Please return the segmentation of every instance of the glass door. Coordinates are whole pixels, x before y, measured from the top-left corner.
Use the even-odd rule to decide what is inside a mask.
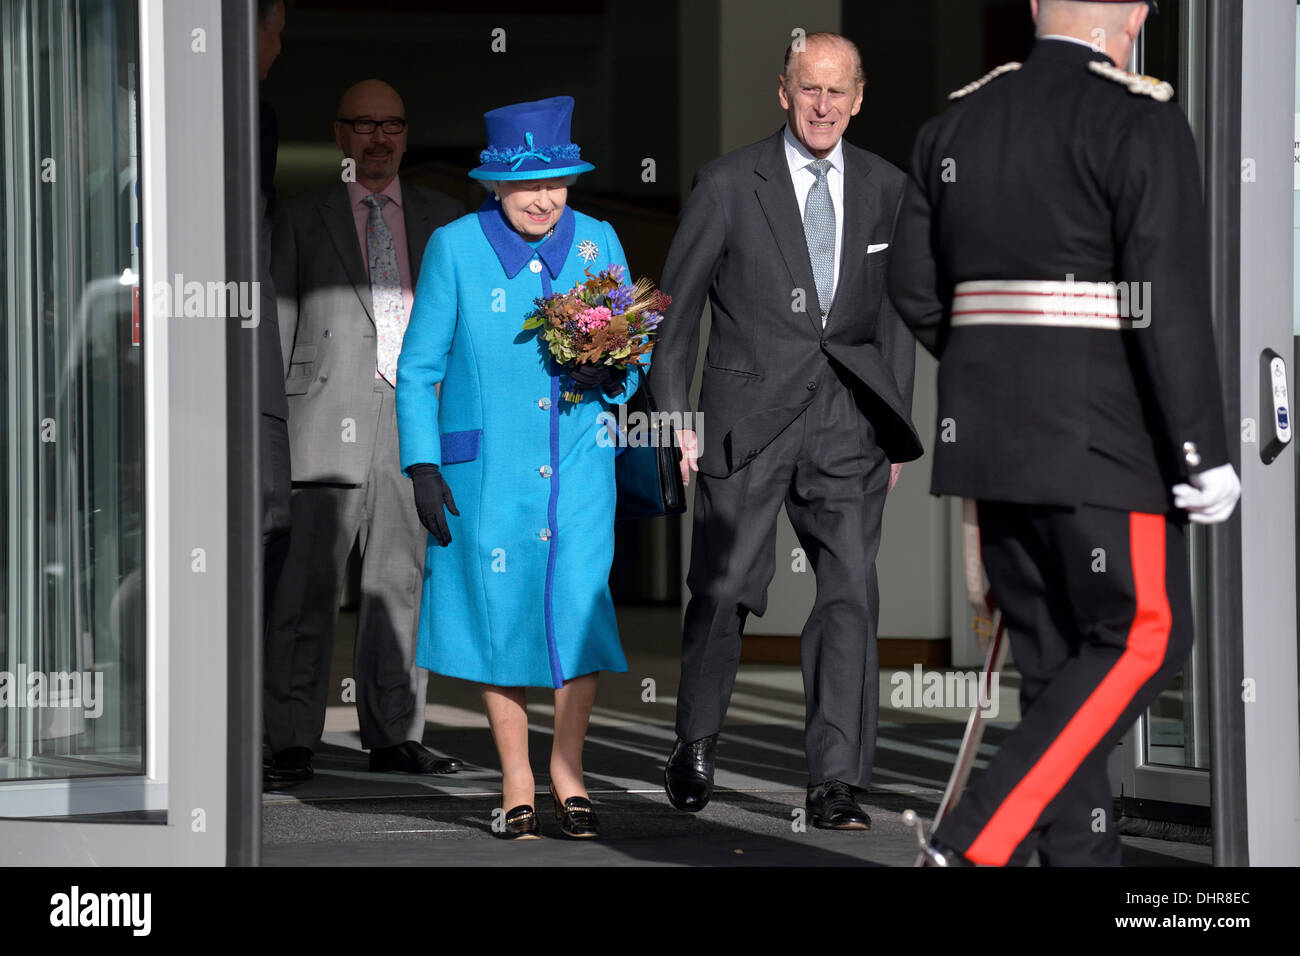
[[[1189,525],[1188,542],[1195,627],[1194,647],[1187,663],[1143,715],[1112,756],[1111,765],[1115,795],[1123,801],[1123,814],[1209,825],[1210,779],[1209,693],[1206,612],[1206,540],[1202,528]],[[1167,80],[1174,86],[1176,101],[1186,114],[1204,156],[1204,55],[1206,15],[1204,0],[1174,0],[1160,4],[1159,14],[1148,17],[1131,69]]]
[[[1210,222],[1212,303],[1232,441],[1237,428],[1242,496],[1230,521],[1209,529],[1197,528],[1191,539],[1197,641],[1190,662],[1168,691],[1152,706],[1117,753],[1124,796],[1139,804],[1139,814],[1190,822],[1211,822],[1215,857],[1219,865],[1294,865],[1300,852],[1300,717],[1297,713],[1296,546],[1295,450],[1284,447],[1290,435],[1290,410],[1274,408],[1277,383],[1284,381],[1294,396],[1295,224],[1295,165],[1286,134],[1294,146],[1300,97],[1296,92],[1297,8],[1294,0],[1256,0],[1244,5],[1221,0],[1185,0],[1161,5],[1161,17],[1148,19],[1147,52],[1161,48],[1152,32],[1170,12],[1178,18],[1178,44],[1162,43],[1182,56],[1176,74],[1190,98],[1182,101],[1202,148]],[[1148,58],[1146,72],[1161,73]]]
[[[0,864],[156,863],[219,864],[242,857],[231,849],[255,811],[227,766],[235,727],[248,725],[229,708],[228,668],[255,638],[235,597],[258,572],[229,523],[229,455],[227,357],[240,324],[213,294],[227,279],[226,105],[252,104],[249,81],[234,98],[225,93],[228,52],[235,52],[254,81],[252,4],[227,5],[244,32],[224,47],[220,0],[9,0],[0,6],[0,107],[3,333],[0,337],[0,734]]]
[[[0,781],[139,773],[143,772],[144,658],[143,575],[143,364],[139,325],[133,321],[139,270],[136,224],[138,21],[132,5],[16,3],[3,6],[3,43],[5,268],[5,484],[2,629],[0,647]]]
[[[1296,595],[1295,468],[1290,408],[1280,403],[1285,389],[1294,403],[1294,213],[1294,147],[1297,53],[1297,6],[1294,0],[1259,0],[1241,6],[1241,201],[1239,399],[1242,418],[1240,530],[1241,669],[1222,696],[1240,702],[1240,768],[1233,768],[1242,792],[1230,815],[1216,814],[1216,827],[1234,825],[1245,834],[1245,846],[1233,846],[1236,859],[1247,858],[1251,865],[1296,865],[1300,860],[1300,716],[1296,692],[1298,680]]]

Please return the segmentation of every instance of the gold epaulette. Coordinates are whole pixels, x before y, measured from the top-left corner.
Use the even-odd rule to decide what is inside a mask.
[[[1021,62],[1010,62],[997,67],[979,79],[959,89],[952,92],[948,95],[948,100],[956,100],[966,96],[978,90],[996,78],[1004,74],[1021,68]]]
[[[1130,73],[1109,63],[1093,60],[1088,63],[1089,69],[1094,73],[1125,86],[1132,93],[1148,96],[1160,102],[1166,102],[1172,99],[1175,91],[1171,84],[1154,77]]]

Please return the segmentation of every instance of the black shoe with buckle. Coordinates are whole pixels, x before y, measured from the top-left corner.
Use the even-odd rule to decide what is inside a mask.
[[[496,836],[502,839],[516,840],[521,839],[541,839],[541,834],[536,814],[532,805],[520,805],[513,808],[504,815],[504,828],[498,831],[494,830]]]
[[[698,812],[706,806],[710,799],[713,786],[715,752],[717,740],[717,733],[689,743],[678,737],[664,770],[664,783],[666,792],[671,804],[680,811]]]
[[[462,769],[461,761],[451,758],[440,758],[415,741],[407,741],[397,745],[371,749],[369,757],[369,768],[371,772],[402,772],[414,774],[448,774],[455,773]]]
[[[561,829],[565,836],[576,839],[585,839],[599,837],[598,823],[590,799],[583,797],[573,796],[561,801],[553,785],[550,789],[550,793],[555,803],[556,818],[560,823]]]
[[[816,785],[810,785],[807,790],[806,805],[809,816],[815,827],[824,829],[847,830],[871,830],[871,820],[855,800],[852,789],[848,784],[835,779]]]

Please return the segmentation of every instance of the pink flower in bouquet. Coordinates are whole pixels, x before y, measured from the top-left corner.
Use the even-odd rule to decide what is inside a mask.
[[[612,314],[609,308],[602,306],[584,310],[578,313],[577,318],[578,327],[582,332],[587,333],[604,328],[610,321]]]

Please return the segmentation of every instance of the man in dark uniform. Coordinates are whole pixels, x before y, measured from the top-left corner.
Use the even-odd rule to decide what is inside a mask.
[[[1118,865],[1121,848],[1110,817],[1107,753],[1176,673],[1191,649],[1192,625],[1184,522],[1221,522],[1232,512],[1240,487],[1229,456],[1210,318],[1205,225],[1195,144],[1169,85],[1123,72],[1149,8],[1147,3],[1030,0],[1039,35],[1027,63],[1006,65],[953,95],[955,105],[920,130],[896,234],[888,289],[903,318],[940,362],[932,492],[977,499],[983,561],[1022,673],[1022,722],[935,832],[925,859],[932,865],[1018,863],[1037,850],[1042,864]]]

